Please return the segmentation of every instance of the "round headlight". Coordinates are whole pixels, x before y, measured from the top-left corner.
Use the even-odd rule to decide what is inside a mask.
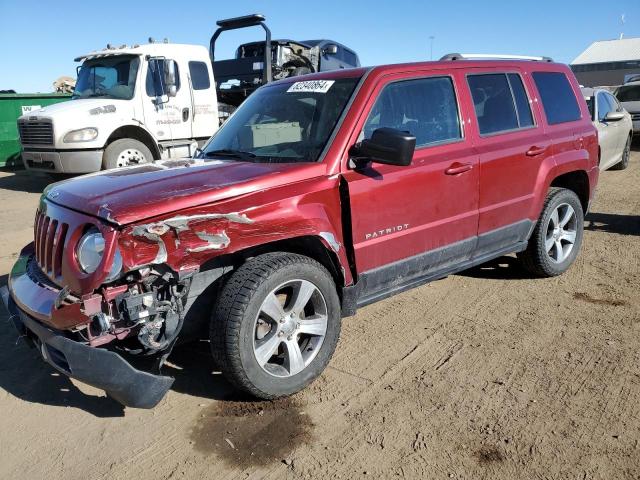
[[[83,236],[78,244],[76,252],[78,263],[81,269],[86,273],[92,273],[96,271],[102,259],[104,253],[105,245],[104,237],[98,231],[92,230]],[[114,257],[108,276],[105,281],[110,281],[116,278],[122,269],[122,257],[119,248],[117,248]]]

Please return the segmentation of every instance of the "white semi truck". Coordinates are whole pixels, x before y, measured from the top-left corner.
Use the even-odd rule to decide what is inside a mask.
[[[85,173],[176,157],[192,156],[197,148],[216,132],[219,126],[216,87],[208,51],[204,46],[165,43],[155,43],[150,39],[150,44],[107,48],[76,58],[81,64],[72,100],[49,106],[22,116],[18,120],[23,162],[28,169],[57,173]]]

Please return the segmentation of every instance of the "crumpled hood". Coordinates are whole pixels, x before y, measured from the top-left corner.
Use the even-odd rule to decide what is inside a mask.
[[[162,161],[149,164],[106,171],[87,175],[49,185],[42,194],[48,201],[122,225],[200,205],[207,204],[235,196],[307,179],[322,174],[326,167],[319,163],[257,163],[223,160],[182,159]]]

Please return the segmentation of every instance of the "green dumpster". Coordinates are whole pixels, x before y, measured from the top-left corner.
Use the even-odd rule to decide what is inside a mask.
[[[21,164],[20,155],[21,149],[17,127],[17,121],[18,117],[24,114],[52,104],[68,100],[71,98],[71,94],[46,93],[41,94],[0,94],[0,167],[13,167]]]

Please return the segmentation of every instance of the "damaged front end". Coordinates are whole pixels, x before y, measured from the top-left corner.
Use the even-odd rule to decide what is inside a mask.
[[[206,273],[200,272],[201,259],[186,260],[189,255],[203,255],[227,247],[230,242],[223,225],[212,225],[205,221],[217,220],[247,224],[252,222],[245,216],[234,214],[200,214],[174,217],[149,224],[116,228],[43,201],[35,222],[35,241],[23,250],[10,275],[7,288],[3,293],[3,300],[19,333],[39,349],[44,359],[60,372],[102,389],[124,405],[150,409],[160,401],[173,382],[172,378],[152,373],[159,371],[181,334],[187,312],[201,293],[225,272],[225,268],[211,268]],[[138,357],[145,357],[145,372],[132,367]],[[82,240],[92,236],[91,249],[81,253]],[[174,268],[168,265],[168,260],[174,261]]]
[[[33,247],[29,246],[22,252],[9,277],[8,287],[2,289],[2,299],[20,336],[39,350],[44,360],[59,372],[106,391],[108,395],[126,406],[141,408],[152,408],[162,399],[173,383],[173,378],[134,368],[128,360],[131,354],[156,355],[156,367],[166,358],[178,336],[183,318],[183,296],[186,290],[149,271],[148,275],[131,284],[104,288],[98,293],[77,297],[49,281],[38,265]]]

